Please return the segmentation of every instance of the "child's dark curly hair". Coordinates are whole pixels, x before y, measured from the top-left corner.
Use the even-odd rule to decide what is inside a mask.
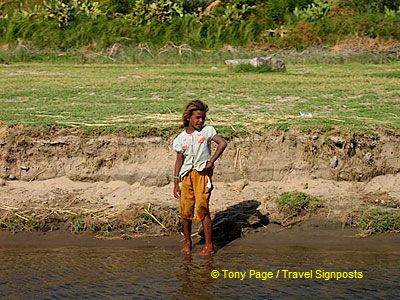
[[[188,119],[191,117],[193,112],[197,110],[202,111],[206,113],[208,112],[208,105],[207,105],[203,102],[200,100],[192,100],[194,101],[190,101],[184,108],[182,116],[182,120],[183,124],[179,127],[183,128],[188,127],[189,123]]]

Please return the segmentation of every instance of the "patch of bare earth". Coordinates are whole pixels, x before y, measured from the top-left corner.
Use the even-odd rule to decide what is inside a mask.
[[[90,230],[107,237],[116,231],[121,238],[129,238],[141,234],[160,235],[180,230],[177,201],[172,195],[173,168],[175,157],[171,144],[173,138],[133,138],[128,135],[84,135],[75,130],[58,130],[48,133],[33,132],[19,128],[2,127],[0,131],[0,224],[3,229],[32,230],[44,231],[62,229],[69,229],[76,232]],[[361,135],[333,131],[304,133],[293,130],[287,132],[274,130],[263,136],[231,139],[226,151],[217,164],[213,179],[214,189],[211,201],[211,212],[217,223],[222,219],[242,220],[250,228],[268,224],[282,222],[275,200],[281,193],[288,191],[300,191],[321,198],[324,206],[316,213],[325,220],[344,224],[351,223],[351,215],[362,208],[374,206],[397,210],[400,206],[400,137],[398,133],[382,132],[378,135]]]

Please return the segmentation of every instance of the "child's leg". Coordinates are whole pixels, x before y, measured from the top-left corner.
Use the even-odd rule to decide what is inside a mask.
[[[202,220],[203,227],[205,239],[205,243],[204,247],[199,253],[199,255],[206,256],[208,256],[214,254],[214,250],[212,234],[212,222],[210,216],[210,214],[207,214]]]
[[[186,254],[190,254],[192,247],[191,233],[192,221],[191,219],[183,219],[183,227],[185,242],[184,247],[180,251]]]
[[[191,172],[184,177],[182,181],[180,203],[180,212],[182,219],[185,242],[183,247],[181,251],[186,254],[190,254],[192,248],[191,231],[192,223],[192,219],[194,216],[195,197],[191,181]]]
[[[195,219],[201,220],[203,227],[205,239],[205,244],[203,248],[199,253],[199,255],[205,256],[214,254],[214,251],[212,233],[212,223],[210,215],[209,206],[209,202],[211,194],[211,181],[209,171],[196,172],[198,171],[193,170],[193,177],[195,198],[196,204],[195,215]]]

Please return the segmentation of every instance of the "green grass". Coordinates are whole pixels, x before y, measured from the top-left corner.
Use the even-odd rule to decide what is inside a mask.
[[[367,208],[369,209],[364,209],[361,213],[359,224],[363,235],[370,235],[375,233],[392,232],[400,232],[400,212],[396,211],[384,211],[378,208]]]
[[[321,204],[319,199],[302,192],[292,191],[294,192],[286,192],[281,194],[277,200],[279,210],[285,213],[285,217],[293,217],[299,214],[304,210],[308,212],[313,212]]]
[[[228,68],[233,72],[240,73],[259,73],[278,72],[282,72],[285,70],[278,69],[274,69],[270,66],[266,65],[257,67],[249,64],[240,64],[236,65],[233,65]]]
[[[0,217],[0,230],[6,230],[14,233],[22,231],[38,231],[40,228],[40,223],[34,220],[27,220],[15,215],[12,216]]]
[[[124,131],[136,136],[152,135],[168,136],[179,131],[181,110],[185,103],[193,99],[201,99],[209,104],[208,123],[216,126],[219,132],[226,137],[256,134],[262,134],[271,128],[283,128],[298,127],[305,130],[315,128],[326,129],[337,128],[360,131],[372,131],[378,128],[400,129],[400,78],[396,77],[400,63],[380,65],[362,64],[328,65],[288,65],[285,73],[231,73],[225,65],[175,65],[85,64],[68,62],[55,64],[45,63],[20,63],[0,66],[0,121],[7,125],[21,125],[26,127],[47,128],[54,126],[61,127],[76,127],[86,131],[98,131],[107,132]],[[312,113],[312,117],[301,117],[300,112]]]

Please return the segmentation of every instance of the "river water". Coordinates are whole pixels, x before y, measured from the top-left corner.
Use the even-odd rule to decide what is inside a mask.
[[[331,247],[307,247],[296,245],[273,247],[267,246],[272,242],[254,234],[250,239],[240,239],[223,247],[211,258],[201,258],[194,254],[190,256],[179,255],[179,246],[172,242],[158,242],[124,247],[80,246],[4,248],[0,250],[0,297],[8,299],[73,299],[80,298],[103,299],[143,299],[156,298],[179,299],[269,299],[327,298],[332,299],[400,299],[400,252],[393,248],[396,251],[363,249],[356,246],[346,249]],[[351,277],[363,277],[355,278],[337,279],[338,276]],[[220,272],[218,278],[212,278],[211,273],[216,277],[216,271]],[[306,275],[311,278],[295,278]]]

